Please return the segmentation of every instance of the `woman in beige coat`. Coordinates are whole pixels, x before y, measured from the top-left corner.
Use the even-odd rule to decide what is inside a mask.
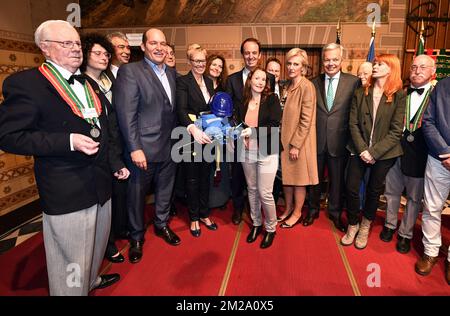
[[[287,97],[282,118],[281,133],[281,142],[283,150],[281,154],[282,175],[286,205],[285,214],[281,216],[287,220],[279,226],[285,228],[291,228],[296,224],[301,222],[301,211],[305,198],[307,185],[314,185],[319,183],[318,177],[316,141],[316,96],[314,86],[309,80],[304,77],[306,73],[308,64],[308,58],[305,51],[298,48],[293,48],[286,55],[288,75],[291,82],[287,90]]]

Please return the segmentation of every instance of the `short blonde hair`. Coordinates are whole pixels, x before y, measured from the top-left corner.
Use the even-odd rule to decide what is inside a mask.
[[[199,44],[192,44],[188,46],[186,54],[188,59],[190,60],[194,54],[195,53],[200,52],[204,54],[204,55],[206,59],[207,53],[206,49],[202,48]]]
[[[296,56],[300,57],[302,65],[302,75],[306,75],[307,73],[308,68],[309,64],[308,60],[308,56],[305,50],[298,48],[292,48],[286,55],[286,62],[293,57],[297,57]]]

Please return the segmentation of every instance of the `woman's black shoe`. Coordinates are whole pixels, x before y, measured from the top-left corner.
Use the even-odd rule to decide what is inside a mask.
[[[124,262],[125,259],[123,255],[119,252],[117,256],[108,256],[106,257],[108,261],[109,261],[113,263],[120,263]]]
[[[281,223],[280,226],[282,228],[292,228],[296,225],[301,223],[303,219],[301,216],[295,223],[291,225],[286,223],[286,222]]]
[[[200,219],[200,223],[201,222],[208,228],[206,229],[213,230],[217,230],[218,228],[217,224],[215,223],[211,220],[210,219],[211,224],[209,226],[206,222],[205,219]]]
[[[195,230],[190,229],[191,234],[195,237],[199,237],[201,234],[201,230],[199,229],[193,229]]]

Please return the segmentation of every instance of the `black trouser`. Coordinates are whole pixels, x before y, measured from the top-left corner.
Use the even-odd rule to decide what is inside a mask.
[[[111,215],[112,213],[111,222],[111,228],[106,251],[106,256],[112,256],[116,254],[118,250],[115,244],[116,237],[122,237],[126,236],[128,229],[128,222],[127,199],[126,201],[127,194],[127,190],[128,180],[119,180],[114,177],[112,187],[112,197],[111,208],[112,206]]]
[[[163,162],[147,162],[147,170],[140,170],[128,157],[126,161],[131,174],[129,179],[127,195],[127,204],[130,233],[130,239],[137,241],[143,241],[146,228],[146,224],[144,214],[145,202],[145,198],[150,190],[151,184],[154,184],[155,204],[155,217],[154,222],[155,228],[160,229],[166,226],[169,218],[170,204],[175,180],[176,164],[170,159]]]
[[[309,214],[313,215],[320,211],[320,204],[321,184],[324,180],[324,174],[325,164],[328,168],[329,189],[328,198],[328,215],[337,219],[341,214],[345,189],[345,168],[347,163],[348,157],[347,155],[336,157],[332,157],[327,153],[317,155],[318,172],[319,178],[319,184],[315,185],[309,187]]]
[[[233,204],[234,212],[238,212],[242,213],[244,208],[245,202],[245,198],[244,191],[246,188],[246,180],[244,172],[241,164],[238,159],[237,140],[235,140],[234,143],[235,149],[233,154],[235,159],[231,163],[231,191]]]
[[[185,162],[184,164],[186,180],[186,191],[190,220],[193,221],[197,221],[201,218],[205,218],[209,216],[210,211],[208,206],[209,202],[210,173],[211,171],[211,163],[202,161],[203,162]]]
[[[379,197],[383,192],[385,179],[388,172],[395,162],[395,158],[376,161],[374,165],[367,164],[362,161],[360,157],[355,155],[350,157],[347,173],[347,183],[346,187],[347,193],[347,201],[348,221],[350,225],[356,225],[358,222],[358,216],[360,209],[360,198],[359,194],[361,182],[367,169],[370,168],[370,173],[369,180],[366,186],[365,201],[363,212],[364,217],[371,221],[375,218]]]
[[[246,187],[246,182],[245,175],[243,171],[242,164],[239,162],[232,162],[232,176],[231,183],[232,199],[233,203],[234,211],[242,213],[244,208],[245,198],[244,191]]]

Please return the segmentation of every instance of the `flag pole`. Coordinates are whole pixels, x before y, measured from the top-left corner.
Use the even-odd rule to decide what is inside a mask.
[[[341,31],[340,20],[339,18],[336,28],[336,32],[337,36],[336,43],[339,44],[340,44],[341,38]]]

